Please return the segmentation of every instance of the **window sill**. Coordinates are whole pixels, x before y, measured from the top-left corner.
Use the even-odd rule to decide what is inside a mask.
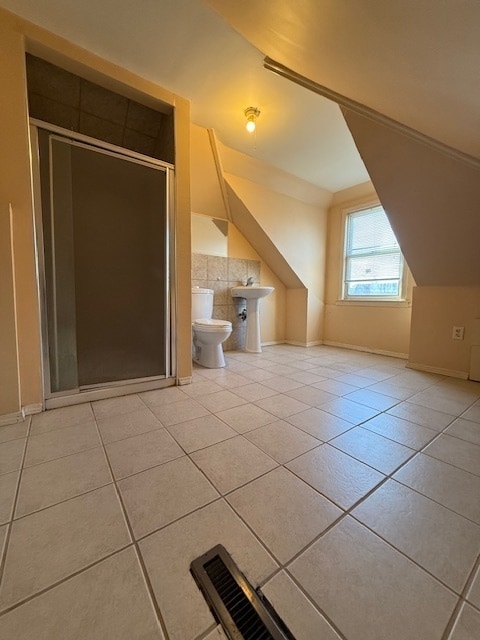
[[[411,307],[411,301],[407,300],[385,300],[373,299],[369,300],[350,299],[346,300],[342,298],[341,300],[337,300],[335,304],[338,306],[355,306],[378,307],[406,308]]]

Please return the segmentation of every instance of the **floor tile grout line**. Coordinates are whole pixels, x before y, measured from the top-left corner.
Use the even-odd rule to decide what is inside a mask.
[[[476,561],[466,583],[463,591],[461,597],[464,601],[467,604],[480,614],[480,602],[477,604],[468,599],[469,593],[477,575],[480,580],[480,555],[479,553]]]
[[[77,427],[87,424],[92,423],[96,420],[95,419],[92,414],[92,418],[87,420],[83,420],[77,423],[65,425],[60,427],[57,427],[36,433],[32,425],[30,436],[32,438],[36,438],[48,434],[62,431],[66,429]],[[33,414],[36,415],[44,415],[42,414]],[[49,411],[56,411],[54,409]],[[80,406],[78,405],[71,405],[74,406]]]
[[[228,497],[237,491],[244,488],[250,484],[264,477],[273,471],[283,467],[283,465],[279,463],[272,458],[275,463],[275,466],[250,479],[247,481],[237,486],[222,493],[219,489],[216,490],[220,492],[220,494],[223,498],[228,501]]]
[[[111,485],[113,484],[113,481],[108,482],[82,492],[68,497],[53,503],[21,515],[17,517],[14,516],[11,521],[13,525],[13,523],[23,520],[28,517],[36,514],[41,513],[49,509],[84,496]]]
[[[196,637],[192,640],[207,640],[209,635],[214,632],[216,628],[220,626],[221,627],[223,631],[223,626],[218,622],[215,619],[215,622],[203,632],[195,636]],[[220,635],[218,638],[220,639]]]
[[[143,406],[131,408],[126,411],[106,415],[102,416],[97,416],[94,409],[92,409],[94,416],[94,420],[98,426],[98,422],[107,419],[116,418],[140,411],[144,409],[148,409],[151,413],[151,410],[142,399],[137,392],[123,395],[121,396],[113,396],[115,397],[104,399],[106,400],[110,400],[123,399],[122,398],[135,396],[141,401]],[[103,400],[96,401],[90,401],[91,405],[94,402],[102,402]]]
[[[160,429],[163,428],[167,429],[167,430],[173,438],[174,437],[172,433],[168,431],[168,427],[164,425],[163,424],[158,418],[154,413],[156,419],[160,421],[158,422],[163,426],[156,429],[152,429],[147,432],[143,432],[145,433],[149,433]],[[67,454],[67,456],[60,456],[57,458],[53,458],[50,460],[44,461],[36,464],[43,464],[47,462],[51,462],[53,460],[69,456],[70,455],[75,455],[75,454],[86,450],[82,450],[78,452],[74,452],[73,454]],[[117,440],[107,443],[108,445],[128,439],[132,437],[136,437],[136,435],[144,435],[142,434],[137,434],[133,436],[128,436],[119,440]],[[358,425],[353,425],[352,428],[354,428],[358,426],[361,426],[368,423],[372,418],[369,418],[369,419],[361,423],[356,424]],[[270,414],[277,420],[283,420],[288,421],[288,418],[293,416],[287,416],[284,418],[279,418],[278,416],[274,416],[274,414]],[[218,417],[215,413],[208,409],[205,409],[208,411],[213,415],[219,419],[222,420],[222,418],[218,418]],[[378,435],[385,438],[389,440],[391,440],[391,439],[386,436],[377,433],[377,435]],[[130,412],[125,412],[127,413],[118,414],[114,414],[119,416],[121,415],[125,415],[128,413],[132,413]],[[382,414],[389,410],[386,410],[376,415],[380,415]],[[305,430],[300,427],[296,427],[303,431]],[[313,435],[306,431],[305,431],[308,435]],[[312,406],[311,408],[320,408],[318,407]],[[31,467],[37,465],[28,465]],[[443,429],[445,430],[449,425]],[[423,425],[416,425],[419,426],[425,426]],[[190,420],[188,420],[184,422],[188,422]],[[297,425],[291,425],[295,427]],[[170,404],[175,404],[173,403],[167,403]],[[81,424],[86,424],[84,423],[78,423]],[[176,423],[179,424],[184,424],[182,423]],[[418,424],[416,423],[410,423],[413,424]],[[169,425],[172,426],[177,426],[175,425]],[[51,433],[49,432],[44,432],[47,433]],[[297,414],[293,414],[291,415],[295,415]],[[226,423],[229,427],[228,423]],[[74,425],[72,426],[76,426],[78,425]],[[39,434],[37,435],[41,435],[43,434]],[[338,435],[342,435],[344,434],[340,434]],[[433,442],[433,438],[431,442]],[[398,441],[392,440],[396,442]],[[397,444],[401,444],[403,443],[399,443]],[[90,448],[94,448],[96,447],[92,447]],[[58,431],[58,428],[57,430],[54,431]],[[330,439],[333,440],[334,438]],[[134,394],[137,395],[139,394]],[[249,403],[252,404],[254,403]],[[242,406],[244,405],[239,405]],[[334,415],[336,414],[331,414]],[[195,419],[197,418],[192,418]],[[364,427],[367,428],[369,427]],[[429,427],[424,427],[427,428]],[[372,432],[375,433],[377,432]],[[245,434],[240,434],[243,435]],[[312,436],[315,437],[317,436]]]
[[[475,577],[477,568],[480,571],[480,557],[479,555],[471,570],[457,602],[448,621],[441,640],[448,640],[451,638],[451,634],[458,619],[461,611],[465,602],[471,604],[466,598]]]
[[[395,439],[389,435],[384,435],[384,434],[374,430],[370,427],[367,426],[370,420],[361,424],[362,428],[366,429],[372,433],[379,435],[386,439],[401,445],[408,448],[413,448],[413,446],[405,443]],[[439,433],[430,428],[424,427],[420,425],[416,425],[413,423],[409,423],[415,426],[421,427],[423,429],[427,429],[433,433],[432,439],[425,444],[429,444],[434,440]],[[422,449],[425,445],[422,445]],[[380,414],[383,415],[388,415],[386,414]]]
[[[219,491],[207,477],[208,480],[218,494],[214,499],[186,513],[158,528],[139,537],[135,540],[139,543],[172,525],[217,502],[223,502],[239,519],[242,523],[249,531],[260,545],[264,548],[268,555],[274,559],[276,564],[280,566],[280,562],[275,557],[272,552],[253,529],[235,509],[231,503]],[[265,475],[274,469],[270,469],[269,471],[261,475]],[[204,476],[206,474],[200,469],[199,469]],[[275,469],[279,468],[282,465],[278,465]],[[192,460],[194,464],[196,463]]]
[[[412,456],[406,460],[398,467],[388,474],[382,474],[386,476],[369,491],[352,505],[347,509],[345,509],[323,494],[313,487],[316,491],[326,498],[336,506],[337,506],[344,512],[332,523],[323,531],[319,534],[300,551],[291,558],[285,566],[289,565],[318,541],[348,516],[350,516],[352,511],[365,501],[380,488],[390,480],[394,480],[393,476],[402,468],[415,458],[419,452],[415,452]],[[310,484],[301,478],[300,478],[310,486]],[[296,472],[290,471],[296,475]],[[392,547],[388,542],[386,543]],[[355,457],[354,459],[358,461]]]
[[[39,467],[46,464],[50,463],[56,460],[64,459],[84,452],[90,451],[97,448],[101,448],[101,444],[99,443],[94,446],[71,453],[66,454],[40,462],[34,464],[24,465],[22,469],[29,469]]]
[[[151,433],[164,429],[168,429],[159,421],[161,426],[137,433],[116,439],[115,440],[103,441],[106,447],[138,437],[144,436]],[[98,445],[101,446],[103,445]]]
[[[477,526],[480,527],[480,521],[476,521],[469,517],[459,512],[431,497],[423,493],[419,490],[407,484],[403,481],[399,479],[394,477],[397,471],[391,476],[391,480],[395,481],[413,492],[425,498],[451,512],[456,515]],[[413,458],[408,461],[408,462],[412,462]]]
[[[187,451],[184,447],[175,436],[174,434],[169,431],[170,434],[181,448],[184,450],[186,455],[189,456],[194,453],[198,451],[202,451],[215,445],[225,441],[230,440],[242,434],[235,433],[217,442],[212,443],[190,451]],[[207,415],[202,417],[208,417]],[[171,426],[177,426],[176,424]],[[178,424],[183,424],[182,422]]]
[[[480,477],[480,474],[476,474],[462,467],[457,466],[452,463],[436,457],[423,451],[427,448],[442,436],[446,435],[460,441],[467,442],[461,439],[446,433],[447,429],[451,426],[451,422],[442,429],[442,430],[438,432],[437,436],[420,450],[419,453],[424,453],[424,455],[428,455],[429,457],[444,463],[452,467],[460,470],[476,477]],[[469,442],[470,445],[479,446],[479,452],[480,450],[480,446]]]
[[[401,469],[403,465],[402,465],[398,468],[393,472],[391,472],[393,473],[389,475],[392,475],[394,473],[395,473],[400,470],[400,467]],[[438,436],[442,434],[441,433],[443,433],[447,428],[449,425],[447,425],[447,427],[446,426],[440,434],[439,432]],[[438,460],[444,464],[450,464],[448,463],[443,462],[445,461],[440,460]],[[374,384],[375,384],[379,381],[374,380],[373,383]],[[459,417],[457,416],[456,416],[452,419],[455,420]],[[317,446],[321,446],[322,442],[320,441],[319,440],[319,445]],[[267,546],[266,548],[269,554],[270,554],[272,553],[268,550]],[[356,425],[352,425],[351,429],[352,428],[356,428],[354,427],[358,425]],[[279,417],[275,416],[276,419],[280,419],[280,420],[283,418],[277,418]],[[411,459],[407,461],[404,463],[407,464]],[[240,435],[245,437],[244,434],[238,434]],[[416,455],[418,453],[420,453],[420,451],[419,451],[414,454]],[[403,401],[398,401],[400,402],[396,404],[399,404],[401,402],[405,402]],[[437,436],[433,439],[434,441],[437,437]],[[209,412],[214,415],[216,415],[212,413],[214,412]],[[186,454],[189,456],[190,458],[190,454]],[[303,386],[307,386],[309,385],[305,385]],[[380,435],[382,434],[378,434],[376,435]],[[375,490],[378,488],[377,486]],[[201,508],[203,507],[199,507],[199,509]],[[377,535],[379,534],[375,534],[373,535]],[[429,497],[427,496],[426,496],[427,498]],[[229,504],[228,501],[227,504]],[[280,570],[281,569],[277,570],[280,571]],[[433,386],[435,385],[430,385]],[[385,412],[380,412],[383,413]],[[418,425],[421,426],[423,425]],[[384,437],[386,436],[381,436]],[[453,466],[455,465],[450,465]],[[115,479],[114,482],[115,484]],[[411,560],[410,557],[409,559]],[[476,400],[475,402],[477,402]],[[420,404],[419,406],[421,406]],[[451,415],[450,413],[449,415]],[[413,424],[415,424],[414,422]],[[229,424],[228,426],[230,426]],[[295,426],[294,424],[293,426]],[[298,426],[297,428],[299,428]],[[245,439],[247,439],[246,437]],[[428,446],[427,444],[426,446]],[[193,453],[192,451],[191,453]],[[301,453],[300,455],[302,455]],[[284,466],[283,464],[282,466]],[[465,471],[464,469],[463,471]],[[467,471],[466,473],[468,473]],[[422,493],[421,495],[423,495]],[[459,515],[461,515],[460,513]],[[365,526],[364,524],[363,526]],[[366,500],[366,497],[365,498]]]
[[[384,477],[367,492],[351,505],[350,507],[346,508],[338,503],[331,497],[327,495],[315,487],[302,477],[298,473],[292,469],[284,467],[290,472],[326,499],[343,512],[342,517],[351,513],[349,512],[358,506],[384,485],[391,477],[381,473]],[[317,536],[321,537],[328,531],[326,530]],[[329,528],[333,528],[330,525]]]
[[[3,586],[3,582],[7,557],[12,531],[14,519],[13,520],[19,496],[24,462],[26,456],[29,440],[29,436],[31,428],[32,420],[31,416],[30,416],[23,450],[21,459],[17,481],[15,489],[13,502],[10,513],[10,518],[7,524],[7,528],[0,560],[0,593]]]
[[[131,540],[137,556],[137,558],[151,602],[152,607],[156,614],[158,623],[160,627],[165,640],[169,640],[170,636],[167,629],[159,603],[157,599],[149,576],[135,536],[121,492],[116,482],[110,462],[98,423],[95,421],[96,426],[106,460],[113,482],[113,486],[122,511],[124,520]]]
[[[238,517],[267,551],[274,560],[281,570],[301,554],[328,531],[338,524],[343,518],[345,514],[343,513],[338,516],[327,528],[315,537],[315,539],[310,542],[286,562],[282,562],[268,546],[266,541],[263,541],[243,515],[239,512],[231,502],[227,500],[227,496],[222,496],[225,501]],[[279,468],[286,468],[282,465],[271,470],[267,474]],[[336,506],[331,500],[322,494],[320,495]],[[308,484],[300,478],[300,480],[309,486]],[[290,470],[286,469],[287,473]]]
[[[219,495],[216,499],[211,501],[205,505],[200,506],[186,514],[184,514],[170,523],[166,524],[161,527],[138,538],[139,541],[142,540],[151,535],[180,520],[184,517],[191,514],[216,501],[220,498],[225,498],[237,490],[244,487],[258,479],[266,475],[272,471],[281,467],[285,468],[287,471],[291,471],[284,466],[286,464],[292,461],[290,460],[285,463],[280,463],[276,460],[270,456],[257,446],[246,438],[243,438],[248,442],[254,446],[255,446],[266,455],[271,458],[272,461],[275,462],[276,466],[255,477],[239,486],[227,491],[228,492],[223,493],[214,485],[212,481],[204,471],[198,465],[195,460],[193,460],[191,456],[199,451],[201,451],[213,447],[237,436],[232,437],[207,446],[202,449],[198,449],[189,453],[186,453],[186,455],[205,477],[208,481],[211,486],[217,491]],[[301,478],[298,478],[303,482],[309,486],[325,498],[334,504],[332,500],[326,496],[310,485]],[[245,436],[242,434],[236,434],[241,437]],[[321,446],[323,443],[319,441],[319,445],[316,446]],[[160,464],[155,466],[161,466]],[[310,449],[310,451],[314,449]],[[271,551],[268,552],[271,553]]]
[[[405,447],[410,449],[412,453],[409,457],[404,460],[400,465],[393,470],[388,473],[386,473],[361,459],[356,457],[351,453],[348,452],[341,449],[336,445],[334,443],[335,438],[324,444],[328,444],[337,450],[346,455],[363,464],[377,472],[381,473],[384,475],[389,476],[394,473],[395,473],[401,468],[408,462],[421,452],[410,447]]]
[[[94,446],[90,446],[86,448],[75,451],[74,452],[61,455],[45,460],[43,460],[34,464],[24,465],[21,469],[28,469],[35,468],[44,464],[50,463],[59,460],[63,459],[68,458],[77,454],[93,450],[102,447],[99,443]]]
[[[444,435],[448,435],[450,437],[455,438],[459,440],[475,447],[480,447],[480,441],[477,443],[455,434],[450,433],[447,431],[441,433],[444,433]],[[479,430],[480,433],[480,424],[478,424]],[[477,423],[473,422],[471,423],[477,425]],[[453,425],[449,425],[449,427],[451,426]]]
[[[379,488],[385,482],[390,478],[392,474],[396,473],[403,465],[402,465],[396,469],[380,483],[370,492],[363,497],[362,500],[358,501],[350,508],[350,510],[354,508],[370,495]],[[223,494],[220,491],[220,495],[225,498],[232,493],[238,489],[239,489],[247,485],[255,480],[259,477],[261,477],[266,474],[273,470],[274,469],[270,469],[270,470],[245,483],[242,485]],[[307,481],[306,484],[312,488],[325,498],[343,510],[343,508],[338,505],[327,496],[326,496],[316,489],[310,485]],[[198,507],[198,508],[188,513],[181,516],[176,520],[174,521],[177,521],[186,516],[186,515],[190,515],[196,511],[202,508],[207,505],[203,505],[202,507]],[[166,525],[165,525],[160,528],[145,535],[145,537],[147,537],[152,534],[155,533],[164,528],[170,524],[174,523],[173,522]],[[276,461],[274,462],[277,462],[277,467],[274,468],[278,468],[278,466],[283,466],[289,462],[292,462],[290,461],[285,462],[287,463],[281,464]],[[405,465],[408,462],[415,456],[417,452],[413,455],[413,456],[404,462]],[[327,531],[326,529],[319,537],[324,536]],[[215,444],[219,444],[220,443],[215,443],[204,448],[208,448],[211,446],[215,446]],[[358,459],[353,456],[349,456],[354,459],[358,461]],[[354,427],[360,425],[352,425],[352,428],[356,428]],[[322,443],[319,440],[319,445],[317,446],[321,446]],[[207,476],[207,480],[211,483],[210,479]],[[299,479],[304,482],[306,481],[299,477]],[[190,457],[189,453],[186,454],[189,458]],[[199,450],[195,450],[195,452],[189,452],[192,453],[194,453]],[[299,553],[303,553],[304,549]],[[238,434],[243,436],[245,434]],[[218,491],[218,490],[215,486],[214,488]],[[210,414],[214,415],[211,411]],[[359,461],[364,464],[363,461]],[[423,496],[427,498],[429,497],[427,496]],[[157,466],[162,466],[160,465],[154,465]],[[144,537],[140,538],[138,539],[144,539],[142,538]],[[338,523],[337,521],[335,524]],[[192,462],[194,462],[193,459]],[[375,467],[374,470],[376,470]],[[202,471],[201,468],[200,471]],[[271,551],[268,552],[271,553]],[[302,455],[304,454],[299,454]],[[345,454],[348,455],[350,454]],[[210,504],[212,503],[207,503]]]
[[[313,437],[315,437],[325,444],[330,442],[332,440],[341,435],[350,431],[358,426],[350,423],[347,423],[351,426],[340,433],[333,436],[329,439],[327,440],[323,440],[317,436],[314,436],[311,432],[306,430],[306,428],[301,426],[295,425],[289,422],[287,417],[286,422],[287,422],[293,426],[304,432]],[[292,417],[299,414],[294,414],[289,418],[294,418]],[[328,415],[332,415],[334,414],[330,414]]]
[[[457,418],[453,417],[452,421],[446,425],[439,431],[435,430],[430,427],[413,422],[410,421],[403,418],[399,418],[412,423],[410,424],[429,429],[435,431],[436,435],[432,440],[427,443],[419,449],[415,449],[418,453],[422,452],[440,436],[445,434],[446,431]],[[381,415],[391,415],[394,417],[400,417],[388,413],[389,409],[379,412],[377,415],[353,426],[356,427],[360,427],[368,429],[370,431],[365,425],[371,420]],[[413,449],[411,446],[405,445],[394,440],[388,437],[383,435],[376,432],[372,432],[387,440],[390,440],[407,448]],[[336,438],[341,436],[344,432],[336,436],[328,441],[330,444]],[[455,467],[460,469],[462,467]],[[454,435],[449,437],[455,437]],[[456,466],[455,464],[450,466]],[[449,413],[445,415],[450,415]],[[459,437],[455,439],[460,439]],[[469,444],[474,444],[473,442]],[[351,429],[347,430],[350,431]],[[331,414],[334,415],[336,414]],[[434,456],[429,456],[432,457]],[[446,463],[449,464],[451,463]],[[474,475],[476,474],[471,474]]]
[[[442,436],[451,424],[450,423],[444,427],[441,431],[436,431],[436,435],[429,442],[424,445],[419,449],[414,449],[415,455],[413,455],[402,463],[395,471],[387,475],[392,475],[397,472],[405,465],[413,459],[416,455],[421,454],[426,455],[431,458],[433,458],[443,463],[465,472],[468,473],[472,473],[462,468],[452,464],[444,461],[424,452],[430,445]],[[333,444],[333,440],[334,440],[344,434],[339,434],[339,436],[334,436],[336,437],[327,442],[332,446],[353,458],[358,461],[362,462],[363,464],[367,464],[367,466],[371,466],[365,462],[346,452],[340,449]],[[361,427],[369,421],[366,421],[355,426]],[[388,440],[390,439],[385,436],[380,435],[382,434],[376,434]],[[406,447],[411,449],[412,448],[405,445],[401,445]],[[416,425],[423,427],[425,425]],[[377,471],[380,470],[371,467]],[[470,474],[475,476],[477,474]],[[383,414],[388,412],[382,412]],[[411,424],[417,424],[416,422]],[[380,473],[384,473],[381,470]],[[427,428],[429,427],[424,427]],[[397,443],[400,444],[402,443]],[[429,496],[424,496],[427,497]]]
[[[189,458],[189,459],[202,474],[218,495],[215,499],[205,504],[200,506],[185,514],[183,514],[174,520],[144,535],[137,538],[138,541],[144,540],[147,537],[162,530],[171,524],[177,522],[183,518],[188,516],[221,499],[226,499],[226,496],[243,487],[283,465],[264,452],[256,445],[245,438],[244,439],[270,458],[274,462],[276,466],[262,474],[231,490],[225,493],[222,493],[219,488],[216,487],[213,482],[192,457],[192,454],[202,451],[237,437],[244,437],[243,434],[236,434],[236,435],[221,441],[211,444],[206,447],[190,452],[191,453],[185,452],[185,456]]]
[[[131,541],[129,544],[123,546],[92,562],[63,577],[22,599],[6,607],[0,611],[0,618],[9,613],[15,610],[48,592],[76,577],[107,560],[124,551],[134,546]]]
[[[365,500],[390,479],[386,478],[384,480],[336,520],[326,529],[300,551],[285,563],[281,565],[281,570],[285,571],[300,589],[307,598],[314,606],[327,620],[338,633],[338,629],[333,622],[313,599],[311,595],[304,589],[302,584],[295,577],[291,572],[290,566],[316,543],[342,522],[348,516],[353,517],[358,524],[368,530],[390,548],[401,555],[423,572],[427,574],[438,583],[440,584],[457,598],[461,599],[461,596],[438,578],[388,541],[355,517],[351,515],[351,511]],[[346,636],[341,634],[342,638]]]
[[[447,584],[443,579],[436,575],[429,569],[421,565],[418,560],[416,560],[410,556],[404,551],[398,547],[392,542],[387,539],[380,533],[364,522],[360,520],[357,516],[352,513],[348,514],[354,519],[356,523],[360,525],[366,529],[381,540],[386,544],[408,560],[440,584],[455,596],[460,599],[463,586],[460,592],[456,591],[455,588]]]
[[[398,471],[409,463],[418,455],[423,451],[419,450],[406,460],[397,468],[387,475],[365,495],[346,510],[342,507],[316,489],[315,490],[345,512],[328,527],[286,563],[285,567],[293,562],[343,520],[348,516],[352,517],[363,526],[369,530],[376,536],[383,540],[386,544],[415,564],[422,570],[430,575],[437,581],[458,597],[458,593],[456,592],[439,578],[430,573],[426,568],[422,566],[379,534],[352,515],[352,511],[374,494],[385,484],[390,480],[397,481],[394,476]],[[464,517],[445,506],[433,500],[432,501],[454,513],[460,517]],[[417,491],[415,492],[427,499],[432,499]],[[310,486],[313,486],[299,476],[301,480]],[[466,518],[464,519],[478,526],[478,524]],[[296,475],[295,471],[291,471]]]
[[[449,425],[447,425],[442,431],[438,432],[434,438],[417,451],[417,455],[421,454],[427,456],[427,457],[447,466],[473,476],[474,477],[480,477],[462,468],[426,453],[424,452],[430,445],[441,437],[445,432]],[[427,495],[396,478],[393,477],[405,465],[402,464],[392,475],[393,480],[405,486],[411,490],[439,505],[474,524],[480,526],[480,522],[475,521],[468,517],[443,504],[437,500]],[[415,456],[407,460],[405,464],[407,464],[413,460]]]
[[[157,421],[164,426],[163,424],[160,420],[156,415],[153,410],[146,402],[141,396],[140,393],[137,392],[135,395],[137,396],[144,406],[153,416]],[[171,388],[175,388],[175,386],[172,386],[168,387],[160,388],[160,390],[165,389]],[[100,428],[97,420],[97,426],[100,432]]]
[[[283,462],[278,461],[270,454],[264,451],[257,445],[254,445],[267,455],[268,455],[280,465],[284,466],[296,460],[306,454],[311,452],[316,449],[328,443],[324,442],[326,441],[319,440],[317,437],[318,443],[305,450],[291,458],[288,459]],[[246,433],[253,433],[250,431]],[[315,436],[311,436],[311,437],[315,438]],[[312,435],[310,434],[306,433],[308,435]],[[254,444],[249,440],[253,445]],[[267,426],[269,425],[264,425]],[[290,425],[293,426],[295,425]]]
[[[282,569],[285,573],[292,581],[307,600],[314,608],[327,622],[332,628],[339,637],[340,640],[349,640],[335,623],[306,590],[296,577],[292,574],[288,568],[284,566]]]
[[[22,435],[17,437],[2,441],[0,441],[0,447],[5,444],[8,444],[15,441],[20,440],[21,440],[27,437],[25,433]],[[11,425],[2,425],[4,426],[0,426],[0,430],[6,427],[13,426]],[[2,472],[0,475],[4,475],[6,473],[10,473],[8,472]],[[23,424],[21,423],[14,423],[17,424]]]
[[[133,538],[136,543],[142,542],[148,538],[162,531],[171,525],[175,524],[187,517],[192,515],[201,510],[223,499],[223,496],[217,492],[218,493],[215,497],[201,505],[196,507],[189,511],[180,515],[174,519],[152,530],[137,536]]]
[[[276,463],[276,466],[237,487],[227,492],[223,493],[217,488],[206,474],[189,455],[191,460],[207,479],[220,496],[235,513],[252,533],[255,537],[267,550],[270,555],[275,558],[275,560],[278,564],[278,560],[275,557],[272,552],[254,531],[251,527],[235,509],[231,503],[227,499],[227,497],[237,490],[242,488],[275,470],[284,466],[266,453],[266,455],[269,457]],[[245,438],[250,444],[253,444],[249,440]],[[202,508],[200,506],[197,511]],[[259,450],[265,453],[260,448]]]
[[[187,456],[187,454],[183,450],[181,454],[169,459],[162,462],[158,462],[134,472],[127,475],[119,477],[115,476],[115,482],[119,483],[125,480],[129,479],[156,468],[161,467],[171,462],[178,460]]]

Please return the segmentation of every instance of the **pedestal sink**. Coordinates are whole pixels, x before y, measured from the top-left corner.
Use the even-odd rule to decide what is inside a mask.
[[[274,287],[268,286],[245,286],[239,285],[231,289],[232,297],[238,297],[246,299],[247,321],[245,347],[246,352],[262,353],[261,344],[259,315],[260,307],[260,299],[270,294],[274,291]]]

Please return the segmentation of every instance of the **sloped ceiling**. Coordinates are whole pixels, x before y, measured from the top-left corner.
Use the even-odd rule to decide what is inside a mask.
[[[141,76],[146,78],[191,101],[191,117],[195,124],[215,130],[220,141],[229,147],[286,171],[330,192],[334,192],[368,180],[368,175],[338,106],[322,97],[309,92],[266,70],[263,66],[264,54],[239,34],[202,0],[81,0],[0,0],[1,6]],[[261,110],[256,137],[246,133],[244,110],[252,105]]]
[[[453,157],[407,135],[353,112],[344,111],[345,117],[369,170],[377,192],[386,211],[417,285],[422,286],[474,286],[480,284],[480,167]]]
[[[468,154],[480,157],[480,77],[480,2],[476,0],[449,1],[429,0],[403,0],[399,2],[380,0],[263,0],[207,0],[232,26],[263,53],[303,76]]]
[[[405,0],[399,3],[380,0],[298,0],[294,4],[284,0],[253,1],[207,0],[225,19],[269,57],[298,74],[350,100],[372,111],[367,118],[357,110],[344,109],[345,118],[377,192],[388,214],[417,285],[436,286],[474,286],[480,284],[480,253],[478,241],[480,234],[480,75],[480,2],[473,0],[458,2],[439,2],[435,0]]]
[[[265,55],[307,78],[396,121],[464,153],[480,159],[480,0],[261,0],[144,0],[137,4],[128,0],[41,0],[0,0],[3,6],[44,27],[191,100],[193,122],[215,130],[222,144],[279,168],[333,193],[369,179],[362,157],[397,232],[417,284],[480,284],[479,252],[473,238],[478,238],[478,173],[470,164],[449,160],[412,143],[406,145],[403,136],[359,120],[353,115],[347,118],[350,132],[337,105],[262,68]],[[248,106],[261,108],[257,138],[246,137],[242,111]]]

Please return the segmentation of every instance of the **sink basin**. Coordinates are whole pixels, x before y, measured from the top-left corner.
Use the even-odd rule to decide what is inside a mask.
[[[274,291],[274,287],[270,286],[243,286],[239,285],[231,289],[232,297],[238,297],[246,299],[247,320],[245,346],[245,351],[250,352],[258,353],[262,352],[261,346],[259,312],[260,308],[260,299],[265,297]]]
[[[264,297],[268,295],[274,291],[274,287],[270,286],[244,286],[240,285],[232,288],[232,296],[244,298],[248,300],[251,299],[259,299]]]

